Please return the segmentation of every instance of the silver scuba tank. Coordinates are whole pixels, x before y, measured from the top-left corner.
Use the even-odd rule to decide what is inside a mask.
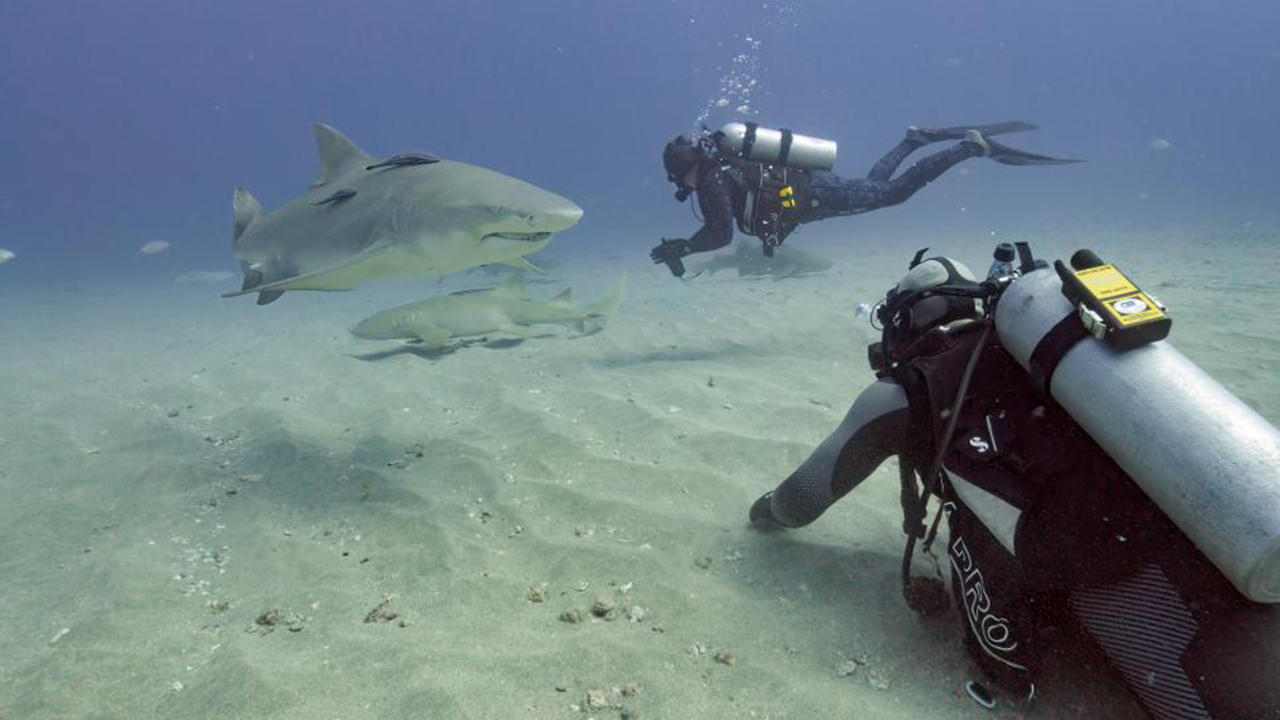
[[[1247,598],[1259,603],[1280,603],[1280,431],[1164,340],[1121,351],[1090,336],[1066,350],[1049,380],[1048,393],[1061,405]],[[1074,308],[1061,292],[1062,281],[1052,269],[1037,269],[1015,280],[1001,297],[995,315],[997,332],[1004,347],[1026,369],[1040,340]]]
[[[724,153],[741,158],[771,164],[809,170],[831,170],[834,166],[837,154],[837,142],[796,134],[791,131],[766,128],[751,122],[741,123],[735,122],[724,125],[717,135],[717,146]]]

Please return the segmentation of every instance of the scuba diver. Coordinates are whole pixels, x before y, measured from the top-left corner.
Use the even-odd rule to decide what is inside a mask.
[[[1007,165],[1068,164],[1079,160],[1049,157],[1012,148],[990,139],[994,135],[1033,130],[1036,126],[1019,120],[980,126],[933,128],[910,127],[904,139],[874,165],[865,178],[851,179],[832,174],[837,148],[834,142],[746,123],[730,123],[717,132],[705,132],[696,143],[682,135],[666,144],[662,158],[669,181],[677,185],[676,199],[682,203],[696,191],[704,226],[690,238],[663,239],[650,253],[654,264],[666,264],[676,277],[684,276],[682,258],[690,254],[717,250],[731,243],[735,221],[740,231],[760,239],[768,256],[798,225],[837,216],[851,215],[900,204],[954,165],[972,157],[986,157]],[[929,144],[948,140],[960,140],[956,145],[923,158],[894,178],[895,171],[911,153]]]
[[[1163,340],[1172,324],[1161,304],[1087,249],[1051,268],[1018,242],[1021,267],[1014,268],[1015,247],[1002,243],[985,282],[957,260],[918,253],[905,276],[871,312],[883,335],[868,351],[877,379],[859,395],[840,426],[780,486],[756,500],[748,515],[753,526],[764,532],[808,526],[894,454],[898,460],[906,545],[902,562],[903,598],[921,616],[944,612],[949,602],[941,571],[931,549],[945,514],[950,583],[969,654],[990,681],[1024,708],[1031,702],[1049,628],[1099,650],[1154,718],[1280,718],[1280,432]],[[911,575],[918,539],[937,577]],[[994,708],[994,697],[978,682],[964,688],[981,705]],[[931,496],[941,505],[927,525]]]

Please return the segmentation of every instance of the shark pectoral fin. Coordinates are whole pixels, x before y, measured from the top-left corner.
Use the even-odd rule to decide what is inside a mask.
[[[513,323],[503,323],[498,325],[496,329],[501,332],[522,338],[528,338],[532,337],[532,331],[529,327],[520,325]]]
[[[449,331],[430,324],[419,324],[406,328],[406,330],[422,341],[428,348],[441,348],[445,346],[452,335]]]
[[[283,278],[252,287],[247,287],[238,292],[225,294],[224,298],[253,292],[272,291],[304,290],[346,291],[355,289],[368,275],[368,264],[380,261],[380,257],[390,249],[389,244],[380,242],[331,266],[307,273],[290,275]]]
[[[518,257],[511,260],[502,261],[498,263],[519,269],[539,273],[545,273],[545,271],[529,262],[529,261],[522,257]]]

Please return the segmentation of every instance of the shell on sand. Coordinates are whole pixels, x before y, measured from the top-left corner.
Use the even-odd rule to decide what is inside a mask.
[[[152,255],[160,253],[166,250],[170,247],[170,243],[163,241],[149,241],[138,249],[138,254],[145,255]]]
[[[0,265],[8,262],[16,257],[16,253],[9,250],[0,248]]]

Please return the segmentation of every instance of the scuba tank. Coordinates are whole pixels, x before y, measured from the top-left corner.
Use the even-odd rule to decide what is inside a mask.
[[[837,154],[837,142],[793,133],[789,130],[764,128],[752,122],[741,123],[735,122],[724,125],[714,136],[717,149],[726,155],[767,164],[807,170],[819,170],[830,171],[834,166]]]
[[[1073,279],[1100,269],[1073,261],[1075,272],[1029,267],[1005,289],[995,309],[996,330],[1003,346],[1031,375],[1039,390],[1057,402],[1112,458],[1244,596],[1258,603],[1280,603],[1280,432],[1157,334],[1131,342],[1122,340],[1124,317],[1103,333],[1095,331],[1103,317],[1094,298],[1080,294],[1085,285]],[[1116,306],[1126,298],[1102,299]]]

